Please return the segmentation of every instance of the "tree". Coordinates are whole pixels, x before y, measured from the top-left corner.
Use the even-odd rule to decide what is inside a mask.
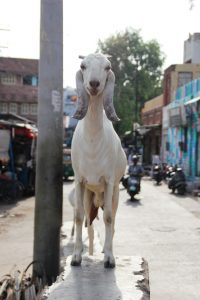
[[[114,100],[117,113],[121,119],[121,122],[115,124],[115,128],[120,135],[126,131],[132,129],[133,122],[139,122],[140,120],[139,113],[145,101],[146,101],[162,93],[161,83],[162,79],[162,68],[164,61],[164,56],[157,41],[153,40],[145,43],[140,35],[140,31],[129,28],[124,31],[111,36],[104,41],[99,40],[97,52],[98,50],[110,57],[111,64],[116,77],[116,84]]]

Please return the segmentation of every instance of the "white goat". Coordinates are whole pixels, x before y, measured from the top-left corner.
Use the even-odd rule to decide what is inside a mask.
[[[108,59],[102,54],[90,54],[81,62],[81,68],[76,75],[76,81],[78,97],[78,103],[74,118],[80,119],[75,130],[72,142],[72,163],[75,175],[75,193],[76,197],[75,202],[76,238],[74,250],[71,263],[72,266],[77,266],[81,264],[83,247],[82,240],[82,227],[84,216],[84,211],[87,221],[88,230],[92,229],[91,227],[93,219],[96,217],[99,207],[104,209],[103,215],[105,226],[104,261],[104,268],[115,268],[115,260],[113,255],[112,242],[113,238],[115,217],[118,205],[119,191],[119,182],[125,171],[127,162],[125,154],[122,148],[120,140],[115,131],[111,121],[119,121],[113,105],[113,96],[115,80],[115,76],[111,69],[111,65]]]

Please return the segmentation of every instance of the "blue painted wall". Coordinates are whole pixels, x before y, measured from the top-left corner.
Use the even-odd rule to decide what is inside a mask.
[[[168,134],[169,150],[167,153],[167,163],[172,165],[176,164],[182,167],[187,177],[193,181],[195,181],[197,176],[197,156],[200,155],[200,146],[197,142],[197,135],[199,130],[200,124],[200,112],[197,111],[197,108],[200,102],[200,100],[192,104],[184,105],[185,111],[187,118],[187,123],[185,126],[171,127],[168,128]],[[200,96],[200,77],[183,86],[178,89],[175,94],[175,98],[173,102],[168,105],[168,109],[175,107],[185,104],[190,100],[199,96]],[[186,142],[187,147],[182,151],[180,142]]]

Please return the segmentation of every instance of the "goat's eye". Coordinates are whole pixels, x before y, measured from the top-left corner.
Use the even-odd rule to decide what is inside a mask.
[[[108,71],[112,68],[110,66],[106,66],[105,69],[107,71]]]
[[[87,69],[86,68],[86,66],[82,64],[81,63],[80,68],[83,70]]]

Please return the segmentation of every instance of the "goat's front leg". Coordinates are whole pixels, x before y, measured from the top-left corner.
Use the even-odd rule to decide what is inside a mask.
[[[76,196],[75,203],[75,213],[76,233],[76,239],[73,253],[71,263],[72,266],[78,266],[81,264],[82,258],[83,245],[82,238],[82,228],[84,216],[83,196],[83,187],[81,183],[77,183],[75,189],[75,198]]]
[[[104,267],[107,268],[114,268],[115,266],[115,260],[113,254],[112,244],[113,232],[113,224],[114,220],[112,212],[112,205],[113,189],[113,185],[107,185],[105,189],[104,198],[104,214],[103,212],[105,227],[105,235],[104,254]]]

